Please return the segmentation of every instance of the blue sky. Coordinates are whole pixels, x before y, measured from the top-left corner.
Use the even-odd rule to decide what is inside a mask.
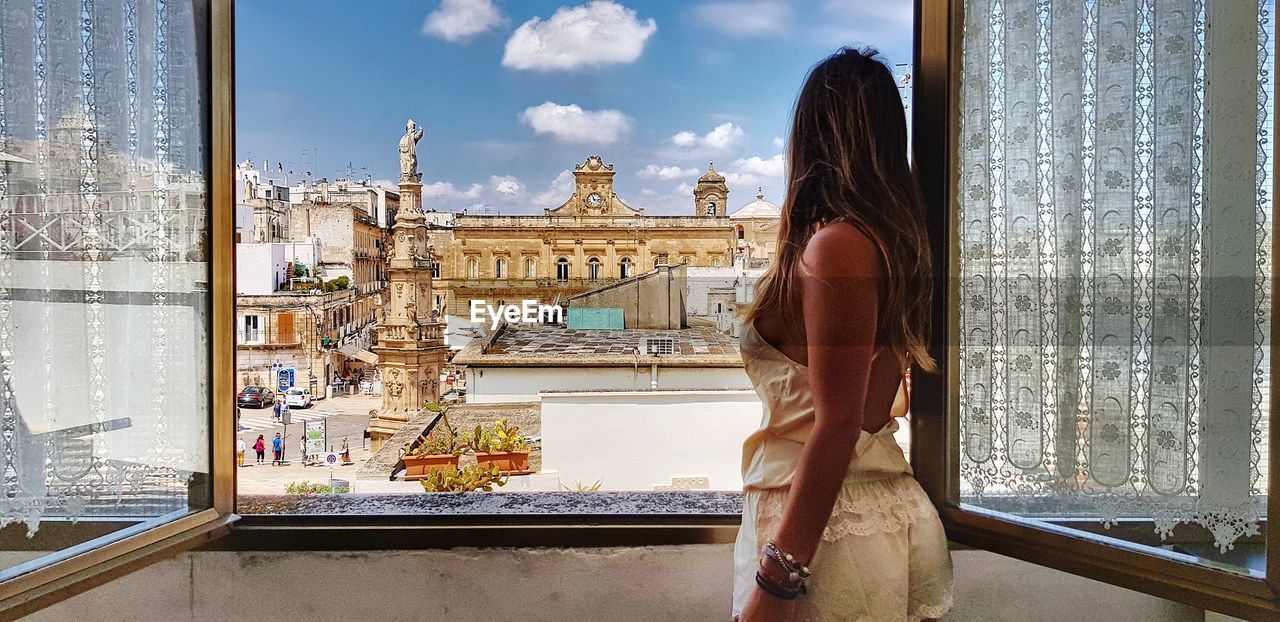
[[[765,0],[544,2],[533,0],[371,0],[359,3],[335,0],[242,0],[237,3],[237,157],[331,179],[344,175],[350,161],[355,177],[391,181],[398,173],[396,143],[409,116],[427,131],[419,149],[426,207],[444,210],[488,208],[490,213],[538,213],[563,201],[571,192],[571,167],[593,153],[616,165],[615,189],[623,200],[652,214],[692,213],[691,185],[710,160],[729,178],[732,210],[753,200],[758,184],[774,203],[782,196],[781,148],[794,98],[809,67],[842,44],[872,44],[893,63],[908,63],[911,51],[911,0]]]

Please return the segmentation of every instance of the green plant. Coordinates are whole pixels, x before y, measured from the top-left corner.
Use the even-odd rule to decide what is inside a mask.
[[[350,279],[346,276],[339,276],[340,277],[324,282],[323,287],[324,291],[329,292],[344,290],[350,288]]]
[[[475,463],[462,468],[447,468],[431,470],[423,478],[419,480],[425,492],[448,492],[461,493],[479,491],[492,492],[495,486],[500,487],[505,485],[508,480],[507,476],[501,474],[496,465],[481,466]]]
[[[519,433],[519,428],[510,424],[504,419],[495,422],[491,432],[478,425],[472,433],[464,436],[463,444],[472,451],[482,453],[507,453],[527,451],[528,446],[527,439]]]
[[[329,485],[308,481],[292,482],[286,485],[286,494],[302,496],[320,494],[345,493],[349,490],[344,487],[338,487],[335,489]]]
[[[451,454],[457,456],[465,452],[467,448],[464,436],[458,434],[454,428],[448,423],[447,417],[442,415],[440,422],[428,435],[418,437],[416,448],[412,442],[404,448],[404,456],[416,457]],[[433,412],[445,412],[439,406],[428,402],[427,409]],[[435,406],[437,410],[432,410],[430,406]]]
[[[598,492],[600,489],[602,484],[602,480],[597,480],[588,486],[579,480],[575,480],[573,489],[566,485],[562,484],[562,488],[566,491],[573,492]]]

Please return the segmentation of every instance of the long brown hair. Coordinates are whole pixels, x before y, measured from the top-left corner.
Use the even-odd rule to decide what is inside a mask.
[[[923,221],[923,202],[914,170],[909,162],[905,113],[893,75],[873,48],[843,48],[813,67],[795,104],[788,151],[788,185],[781,213],[776,258],[761,280],[748,322],[765,313],[780,313],[789,325],[798,320],[800,259],[807,242],[821,226],[838,220],[850,223],[871,238],[880,249],[886,276],[881,286],[882,306],[878,317],[877,340],[900,357],[913,359],[926,372],[936,367],[926,348],[931,296],[931,261]]]

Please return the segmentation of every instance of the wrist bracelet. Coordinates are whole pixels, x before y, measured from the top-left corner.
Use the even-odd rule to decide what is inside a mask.
[[[772,558],[785,568],[788,572],[798,575],[801,580],[811,577],[811,572],[808,567],[797,562],[791,554],[785,553],[778,548],[772,540],[766,542],[763,548],[762,553]]]
[[[775,597],[785,600],[795,600],[800,592],[789,590],[762,576],[760,572],[757,572],[755,578],[757,585],[767,593]]]

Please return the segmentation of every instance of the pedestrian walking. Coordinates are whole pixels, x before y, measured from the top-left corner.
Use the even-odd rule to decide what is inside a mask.
[[[246,444],[243,438],[238,438],[236,447],[237,461],[237,465],[242,468],[244,465],[246,449]]]
[[[307,445],[307,441],[305,435],[300,438],[299,445],[299,449],[302,462],[303,465],[306,466],[308,462]]]
[[[275,466],[282,464],[282,457],[284,446],[284,442],[280,434],[281,433],[276,433],[272,442],[273,454],[273,461],[272,465]]]
[[[279,420],[282,422],[286,421],[290,408],[287,402],[282,400],[279,415]]]
[[[280,422],[282,417],[282,408],[284,407],[284,403],[283,399],[278,397],[275,402],[273,406],[273,418],[276,422]]]
[[[256,453],[256,463],[260,465],[265,462],[265,443],[263,435],[259,435],[254,444],[253,447]]]

